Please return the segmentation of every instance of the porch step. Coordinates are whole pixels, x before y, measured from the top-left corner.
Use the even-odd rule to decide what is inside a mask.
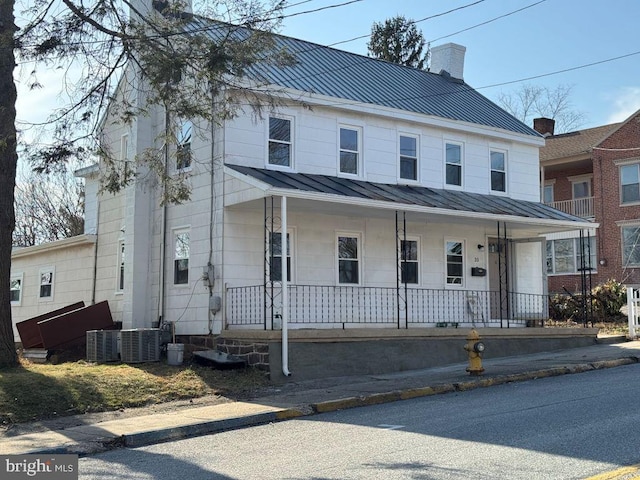
[[[598,335],[596,342],[598,344],[614,344],[628,342],[626,335]]]
[[[48,351],[47,349],[38,349],[34,348],[32,349],[24,349],[22,352],[22,357],[29,360],[34,363],[46,363],[47,359]]]

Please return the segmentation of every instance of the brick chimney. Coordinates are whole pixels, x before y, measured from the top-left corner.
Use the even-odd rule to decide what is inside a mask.
[[[540,118],[535,118],[533,121],[533,127],[537,132],[546,137],[554,135],[555,121],[556,120],[552,119],[542,117]]]
[[[444,70],[453,78],[463,80],[464,58],[467,47],[453,43],[447,43],[432,48],[430,52],[430,67],[428,71],[439,74]]]

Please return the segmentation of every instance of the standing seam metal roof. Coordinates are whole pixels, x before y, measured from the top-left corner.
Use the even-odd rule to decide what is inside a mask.
[[[270,170],[227,164],[226,166],[244,175],[252,177],[273,187],[287,189],[318,193],[339,195],[358,198],[445,209],[462,212],[504,215],[537,219],[584,222],[581,218],[557,210],[541,203],[519,200],[491,195],[414,186],[376,183],[337,177]]]
[[[539,133],[512,116],[462,81],[438,74],[355,54],[281,35],[275,35],[275,49],[285,49],[295,57],[295,65],[277,66],[267,62],[254,65],[247,70],[247,77],[262,82],[267,82],[281,87],[353,101],[393,108],[411,112],[492,127],[521,134],[540,137]],[[232,28],[232,35],[238,42],[249,35],[249,30],[194,16],[186,27],[187,31],[206,31],[211,38],[220,39]]]

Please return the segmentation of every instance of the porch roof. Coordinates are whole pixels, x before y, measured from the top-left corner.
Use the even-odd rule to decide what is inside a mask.
[[[428,213],[489,220],[505,221],[528,224],[535,224],[548,227],[545,231],[594,228],[598,225],[541,203],[514,199],[500,196],[408,185],[386,184],[331,176],[265,169],[227,164],[227,173],[235,172],[254,180],[251,184],[262,189],[267,194],[328,201],[338,201],[342,203],[365,203],[375,206],[397,210],[407,210]]]

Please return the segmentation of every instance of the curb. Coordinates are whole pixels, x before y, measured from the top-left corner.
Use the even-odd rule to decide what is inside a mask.
[[[302,417],[348,409],[455,392],[461,392],[503,384],[598,370],[639,363],[640,357],[631,356],[622,358],[568,366],[556,367],[515,374],[501,375],[473,380],[378,393],[354,397],[349,397],[304,405],[293,408],[286,408],[275,412],[261,413],[238,417],[181,426],[100,439],[87,445],[77,443],[53,448],[35,449],[25,453],[36,454],[74,454],[84,456],[124,447],[137,447],[169,441],[287,420]]]

